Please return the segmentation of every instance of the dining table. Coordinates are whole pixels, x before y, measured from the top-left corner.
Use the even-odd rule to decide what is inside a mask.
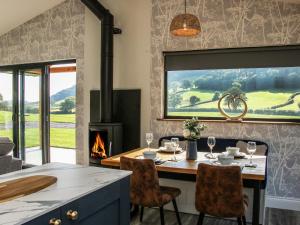
[[[196,160],[186,160],[186,151],[179,151],[175,156],[176,160],[173,159],[174,155],[170,152],[162,152],[161,150],[152,148],[150,151],[154,151],[157,153],[156,158],[156,167],[158,174],[160,178],[177,179],[181,180],[196,181],[196,176],[199,163],[207,163],[211,164],[220,165],[217,159],[211,159],[207,158],[207,152],[198,151]],[[256,164],[256,167],[249,167],[245,166],[249,163],[250,156],[246,155],[242,158],[235,158],[232,164],[240,166],[242,175],[243,183],[244,187],[253,188],[253,198],[252,221],[252,225],[259,225],[260,201],[260,191],[265,188],[266,180],[266,169],[267,157],[263,155],[253,155],[253,163]],[[119,168],[120,166],[120,157],[123,156],[131,158],[143,158],[143,152],[150,149],[146,148],[139,148],[126,152],[101,160],[101,165],[106,167]],[[221,153],[215,153],[216,156]]]

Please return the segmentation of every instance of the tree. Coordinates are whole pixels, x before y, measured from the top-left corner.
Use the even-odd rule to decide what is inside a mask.
[[[3,101],[3,96],[0,92],[0,101]]]
[[[245,101],[247,100],[246,94],[241,90],[241,84],[238,82],[236,81],[232,83],[232,87],[227,90],[223,95],[228,95],[225,99],[224,105],[227,105],[229,109],[233,109],[235,110],[239,107],[241,106],[241,99]]]
[[[192,86],[191,82],[188,80],[183,80],[181,84],[181,88],[186,89],[193,87]]]
[[[169,94],[168,99],[168,106],[172,108],[175,108],[181,103],[182,99],[180,95],[176,94]]]
[[[190,99],[190,103],[191,105],[195,105],[196,103],[200,102],[200,98],[199,98],[196,96],[191,96]]]
[[[216,91],[213,96],[212,99],[212,101],[216,101],[220,99],[221,93],[217,91]]]
[[[75,108],[75,103],[74,99],[70,98],[66,98],[60,105],[60,111],[63,113],[70,113],[73,111],[71,110]]]

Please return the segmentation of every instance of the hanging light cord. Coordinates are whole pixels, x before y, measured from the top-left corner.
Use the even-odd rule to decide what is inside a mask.
[[[185,15],[186,13],[186,0],[185,1]]]

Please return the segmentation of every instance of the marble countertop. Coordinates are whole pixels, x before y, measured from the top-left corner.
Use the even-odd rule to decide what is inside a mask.
[[[115,182],[131,174],[131,172],[104,168],[83,166],[57,163],[52,163],[6,174],[0,176],[0,182],[4,182],[10,180],[35,175],[49,175],[57,177],[57,183],[50,186],[40,191],[11,201],[0,203],[0,225],[17,225],[22,224],[49,212],[81,197],[102,188],[103,187]]]

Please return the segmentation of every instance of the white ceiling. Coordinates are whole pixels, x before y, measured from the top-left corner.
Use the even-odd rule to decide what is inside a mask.
[[[65,0],[0,0],[0,36],[15,28],[29,20],[39,15],[58,4]],[[300,3],[300,0],[277,0],[280,1],[294,3]]]
[[[39,15],[58,4],[65,0],[0,0],[0,36],[15,28],[29,20]]]

